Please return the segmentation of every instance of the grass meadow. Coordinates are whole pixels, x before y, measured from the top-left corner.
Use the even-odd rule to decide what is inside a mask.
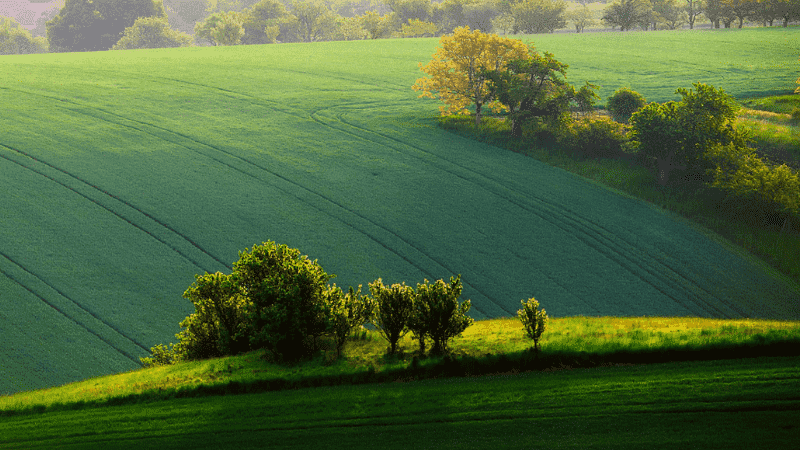
[[[170,341],[192,306],[180,296],[198,272],[228,271],[239,250],[269,239],[286,244],[318,260],[340,286],[365,284],[375,279],[412,283],[462,274],[465,298],[472,298],[474,319],[512,316],[522,300],[535,296],[552,316],[670,316],[679,317],[799,319],[797,283],[736,246],[661,208],[528,157],[448,133],[436,125],[436,102],[417,99],[409,87],[421,74],[416,64],[429,60],[438,39],[372,41],[11,56],[0,57],[0,159],[2,202],[0,237],[0,323],[5,337],[0,393],[18,392],[134,369],[151,345]],[[792,88],[797,75],[798,28],[532,36],[537,46],[569,64],[569,81],[597,83],[603,98],[625,85],[658,102],[675,98],[674,90],[702,80],[741,98],[781,94]]]

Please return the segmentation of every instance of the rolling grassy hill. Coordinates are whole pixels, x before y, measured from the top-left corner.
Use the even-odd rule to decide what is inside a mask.
[[[0,352],[0,393],[21,391],[134,368],[150,346],[169,341],[192,306],[180,296],[198,272],[228,271],[239,250],[268,239],[287,244],[318,260],[340,286],[365,284],[381,276],[385,282],[416,282],[463,274],[464,296],[473,300],[473,318],[513,316],[521,299],[536,296],[551,315],[670,316],[800,318],[800,289],[760,262],[663,211],[527,157],[448,134],[435,126],[436,102],[417,99],[409,86],[421,75],[416,63],[428,61],[438,40],[422,39],[16,56],[0,57],[0,194],[0,330],[5,337]],[[740,97],[790,90],[797,75],[798,29],[755,29],[714,32],[648,33],[534,36],[536,44],[570,65],[569,79],[579,85],[584,79],[599,85],[603,99],[620,86],[631,86],[651,100],[671,100],[675,89],[703,80]]]

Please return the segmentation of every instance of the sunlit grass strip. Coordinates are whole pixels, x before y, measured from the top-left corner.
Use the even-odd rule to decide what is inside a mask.
[[[262,351],[237,356],[157,367],[91,379],[58,387],[0,397],[0,415],[51,409],[72,409],[92,405],[129,403],[150,400],[263,391],[302,387],[427,378],[451,375],[456,376],[569,367],[589,367],[618,363],[641,363],[757,356],[776,353],[800,355],[800,321],[734,320],[646,317],[619,318],[609,317],[573,317],[551,319],[541,341],[542,352],[537,356],[530,352],[534,342],[526,338],[522,325],[516,317],[477,321],[450,344],[454,358],[418,358],[416,342],[408,335],[399,343],[400,356],[386,357],[386,342],[374,331],[358,332],[358,339],[347,342],[342,359],[326,364],[324,356],[296,366],[286,367],[265,362]]]

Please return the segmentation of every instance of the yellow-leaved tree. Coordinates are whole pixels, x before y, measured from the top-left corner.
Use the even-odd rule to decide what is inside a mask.
[[[412,87],[416,91],[421,91],[420,97],[439,98],[446,106],[440,106],[441,115],[458,114],[471,114],[467,108],[471,105],[475,105],[475,124],[480,125],[482,107],[485,105],[497,113],[505,107],[495,99],[485,72],[504,70],[509,61],[524,59],[528,57],[529,47],[519,40],[502,37],[495,34],[489,34],[476,30],[471,32],[468,26],[456,28],[452,36],[441,36],[440,45],[427,65],[420,64],[421,70],[430,76],[418,79]]]

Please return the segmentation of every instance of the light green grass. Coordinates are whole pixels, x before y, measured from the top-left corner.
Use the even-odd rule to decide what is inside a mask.
[[[462,274],[465,298],[473,299],[473,318],[511,316],[521,300],[535,295],[553,316],[589,315],[602,316],[631,315],[797,318],[798,288],[758,264],[712,241],[668,213],[527,157],[451,135],[436,127],[436,102],[417,99],[410,87],[439,42],[434,38],[219,48],[196,48],[65,54],[5,56],[0,81],[0,187],[4,200],[0,205],[0,297],[4,338],[0,392],[27,390],[135,368],[152,345],[170,341],[192,305],[180,297],[198,272],[228,271],[239,250],[268,239],[287,244],[318,260],[340,286],[365,284],[381,277],[387,282],[413,283]],[[599,36],[534,36],[538,46],[570,64],[570,80],[598,82],[605,97],[622,84],[634,87],[651,100],[664,100],[691,81],[712,81],[735,95],[749,93],[754,85],[766,93],[784,90],[785,81],[762,73],[796,72],[796,31],[775,29],[701,34],[654,33]],[[620,50],[618,59],[604,55],[612,49]]]
[[[401,378],[426,375],[403,374],[403,370],[412,367],[413,358],[419,358],[417,342],[407,335],[399,342],[399,357],[386,357],[387,343],[377,331],[356,332],[347,344],[340,360],[329,360],[325,354],[295,366],[284,366],[267,362],[262,352],[137,370],[115,375],[94,378],[58,387],[18,393],[0,397],[0,413],[40,410],[44,408],[69,409],[87,404],[125,403],[190,395],[203,395],[204,388],[215,387],[229,393],[231,382],[245,391],[272,389],[281,381],[293,385],[346,384],[373,369],[377,375]],[[776,350],[768,346],[791,342],[797,354],[800,343],[800,321],[738,320],[665,317],[573,317],[551,319],[540,343],[542,368],[549,369],[571,364],[579,366],[593,366],[614,362],[632,363],[692,359],[714,359],[713,349],[731,349],[728,356],[719,353],[717,357],[752,356],[747,346],[762,345],[756,354],[775,354]],[[531,349],[532,343],[517,317],[477,321],[449,345],[454,358],[475,358],[479,360],[507,354],[518,371],[524,363],[515,360]],[[431,369],[442,357],[423,356],[421,366]],[[691,356],[693,352],[703,356]]]

